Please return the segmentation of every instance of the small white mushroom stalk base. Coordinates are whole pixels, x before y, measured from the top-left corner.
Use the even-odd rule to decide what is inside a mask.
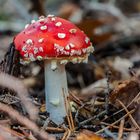
[[[57,124],[59,124],[63,123],[64,119],[64,118],[66,115],[65,105],[64,103],[63,90],[66,97],[68,94],[67,82],[65,69],[65,65],[59,64],[55,64],[57,63],[51,60],[45,60],[45,89],[46,105],[47,113],[48,111],[50,115],[50,119]]]

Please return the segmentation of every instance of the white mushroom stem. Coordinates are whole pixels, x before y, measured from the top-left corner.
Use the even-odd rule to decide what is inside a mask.
[[[45,60],[45,88],[46,104],[46,108],[50,115],[50,119],[57,124],[61,124],[64,120],[63,119],[66,115],[65,105],[64,104],[63,90],[64,88],[64,93],[66,97],[68,94],[67,81],[65,69],[65,65],[59,64],[55,61],[49,60]]]

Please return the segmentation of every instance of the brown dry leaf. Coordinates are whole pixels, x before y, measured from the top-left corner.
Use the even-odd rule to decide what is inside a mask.
[[[134,98],[139,92],[140,90],[140,86],[137,80],[135,79],[129,79],[131,80],[127,80],[123,81],[120,83],[118,85],[112,92],[109,98],[110,102],[118,108],[122,107],[121,106],[117,101],[116,99],[120,100],[126,107]],[[132,108],[134,107],[134,104],[133,104],[129,107]]]
[[[88,130],[84,130],[78,134],[76,138],[76,140],[106,140],[102,138],[103,137],[98,136],[92,132]]]
[[[97,34],[94,32],[98,32],[96,30],[100,27],[105,25],[107,21],[105,19],[101,19],[101,18],[96,20],[94,19],[86,19],[85,21],[85,19],[76,25],[81,29],[92,39],[94,39],[94,43],[97,44],[108,40],[112,37],[112,33],[110,32],[103,33],[99,35],[95,35]]]
[[[139,126],[140,124],[140,116],[139,118],[140,114],[140,95],[139,97],[140,87],[139,82],[135,79],[129,79],[131,80],[126,80],[119,84],[112,92],[109,98],[110,102],[114,105],[116,106],[114,107],[120,108],[121,106],[122,105],[118,103],[116,99],[120,100],[125,106],[127,106],[131,103],[134,98],[136,98],[133,103],[129,106],[129,110],[130,108],[134,108],[136,109],[132,116],[133,116],[134,120],[136,121]],[[130,124],[132,124],[131,121]],[[137,99],[136,97],[137,95]]]

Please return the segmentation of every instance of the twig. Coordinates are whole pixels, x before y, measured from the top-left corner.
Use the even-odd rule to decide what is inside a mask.
[[[109,128],[113,128],[111,127],[118,129],[119,129],[119,127],[115,125],[111,125],[111,124],[104,122],[99,123],[105,125],[109,126]],[[123,131],[127,131],[132,132],[133,131],[134,133],[134,131],[138,132],[134,129],[127,128],[123,128]]]
[[[63,137],[62,140],[67,140],[69,137],[71,133],[72,132],[68,129],[67,128],[66,132],[65,132]]]
[[[128,115],[133,113],[135,110],[134,108],[133,110],[132,110],[128,113],[124,115],[124,116],[119,119],[111,124],[109,125],[111,126],[106,126],[106,127],[96,132],[96,134],[98,134],[102,132],[102,130],[103,132],[105,128],[108,128],[113,125],[119,122],[123,119],[127,117]]]
[[[69,94],[71,95],[69,97],[72,99],[76,99],[74,101],[79,104],[82,105],[83,103],[80,99],[70,92]],[[72,97],[74,98],[71,98]]]
[[[136,128],[140,130],[140,128],[136,121],[134,119],[130,113],[129,116],[132,122]],[[121,101],[117,99],[117,102],[124,108],[127,113],[129,113],[128,109],[127,108]]]
[[[66,140],[66,137],[68,133],[68,131],[66,131],[63,136],[62,139],[62,140]]]
[[[123,118],[120,123],[118,135],[118,140],[121,140],[122,138],[124,128],[124,124],[125,120]]]
[[[103,121],[104,121],[110,118],[111,117],[112,117],[125,110],[124,108],[116,112],[110,116],[102,120]],[[140,95],[140,91],[133,99],[126,107],[128,108],[134,101],[135,103],[135,101]]]
[[[70,104],[70,100],[68,96],[67,99],[68,103],[67,101],[68,105],[69,111],[70,120],[71,120],[72,131],[76,130],[75,129],[74,121],[72,116]]]
[[[66,98],[64,89],[62,89],[62,92],[64,100],[66,113],[68,124],[68,125],[70,129],[71,131],[72,129],[71,122],[69,116],[69,110],[67,104],[67,98]]]
[[[66,140],[68,140],[69,136],[70,138],[71,132],[68,128],[68,134],[66,138]]]
[[[83,106],[84,102],[80,100],[80,99],[70,92],[69,95],[69,99],[76,103],[76,104],[81,106],[82,104]],[[87,111],[89,111],[89,109],[85,107],[83,108]]]
[[[48,135],[46,132],[42,131],[40,131],[38,127],[35,123],[31,121],[27,118],[19,114],[17,111],[10,107],[2,103],[0,103],[0,110],[7,113],[9,116],[10,117],[13,119],[15,119],[19,122],[24,125],[31,130],[36,134],[37,134],[38,137],[40,137],[40,139],[45,140],[53,140],[55,139],[49,136]]]
[[[88,129],[92,129],[90,128],[95,129],[96,126],[92,124],[93,125],[83,125],[82,128]]]
[[[79,124],[79,122],[78,118],[79,112],[86,104],[82,104],[84,105],[80,106],[78,110],[76,111],[75,118],[74,118],[77,123]]]
[[[62,89],[63,93],[64,100],[66,112],[67,114],[67,118],[70,129],[70,131],[74,131],[75,128],[73,118],[71,112],[70,105],[70,101],[68,97],[66,97],[64,93],[65,93],[64,89]]]
[[[69,124],[70,130],[73,131],[75,129],[74,124],[73,118],[71,112],[70,106],[70,102],[69,98],[65,96],[65,92],[64,89],[62,89],[63,93],[62,91],[63,94],[65,106],[66,111],[67,115],[67,119]]]
[[[21,139],[24,139],[25,136],[24,135],[13,130],[7,127],[0,125],[0,129],[2,129],[7,132],[14,136],[15,136]]]
[[[10,119],[5,119],[7,120],[0,120],[0,125],[9,124],[10,124]]]
[[[57,133],[55,132],[59,133],[57,132],[61,133],[65,131],[63,128],[59,128],[51,127],[46,127],[45,130],[47,131],[54,132]]]
[[[86,120],[81,122],[79,125],[79,127],[80,127],[85,124],[93,120],[94,120],[99,117],[107,113],[105,112],[107,111],[103,111],[96,116],[94,116]]]

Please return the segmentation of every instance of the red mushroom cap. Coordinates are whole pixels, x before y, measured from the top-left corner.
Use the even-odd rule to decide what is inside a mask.
[[[14,43],[16,48],[20,53],[23,60],[34,61],[37,59],[54,59],[67,58],[78,57],[83,57],[93,51],[93,48],[91,43],[88,37],[77,27],[72,23],[64,19],[50,15],[47,16],[49,17],[40,17],[38,21],[34,21],[33,19],[30,25],[26,25],[24,30],[17,35],[14,40]]]

